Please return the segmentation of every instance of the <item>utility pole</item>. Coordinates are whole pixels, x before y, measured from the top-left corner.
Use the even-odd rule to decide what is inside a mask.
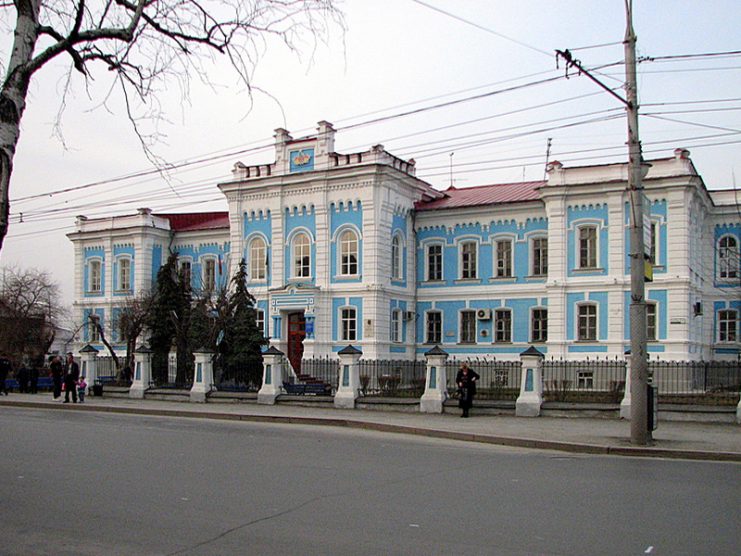
[[[569,50],[556,50],[557,60],[562,59],[566,62],[567,77],[569,68],[575,68],[625,105],[628,125],[629,166],[628,171],[628,188],[630,200],[630,273],[631,293],[630,316],[631,366],[631,443],[639,445],[647,445],[650,439],[648,428],[647,385],[648,372],[646,330],[645,278],[644,227],[644,190],[641,182],[648,165],[643,164],[638,128],[638,103],[635,48],[636,38],[632,23],[632,0],[625,0],[626,18],[626,28],[624,40],[626,88],[625,99],[603,83],[582,66],[581,62],[575,59]]]
[[[644,191],[642,180],[644,170],[638,128],[638,102],[635,53],[636,37],[632,23],[632,0],[625,0],[626,18],[626,31],[624,41],[629,159],[628,185],[630,198],[631,216],[630,241],[630,271],[631,293],[630,316],[631,360],[631,442],[638,445],[645,445],[649,442],[647,396],[647,366],[646,315],[644,276],[645,270],[643,210],[644,206]]]

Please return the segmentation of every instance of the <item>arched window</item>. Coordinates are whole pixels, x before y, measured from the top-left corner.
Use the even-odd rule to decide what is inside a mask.
[[[266,252],[266,243],[262,238],[258,237],[250,241],[249,256],[249,276],[251,281],[261,281],[266,279],[266,269],[267,265]]]
[[[211,292],[215,291],[216,281],[216,260],[213,258],[205,258],[202,263],[202,286],[204,290]]]
[[[92,260],[89,263],[88,292],[102,292],[102,264],[100,260]]]
[[[127,257],[118,258],[118,266],[117,287],[118,291],[131,291],[131,259]]]
[[[721,238],[718,245],[719,278],[724,279],[734,279],[739,277],[739,251],[737,241],[735,237],[727,235]]]
[[[402,243],[400,235],[395,235],[392,240],[391,261],[392,278],[398,280],[402,279]]]
[[[344,276],[358,275],[358,256],[359,244],[357,234],[352,230],[345,230],[340,237],[340,274]]]
[[[294,238],[292,245],[293,269],[293,277],[299,278],[310,277],[311,269],[311,245],[308,235],[304,233],[299,233]]]

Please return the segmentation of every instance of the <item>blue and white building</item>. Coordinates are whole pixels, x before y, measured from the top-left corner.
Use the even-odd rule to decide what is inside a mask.
[[[335,131],[330,123],[320,122],[315,136],[294,139],[285,129],[275,130],[275,162],[261,165],[234,164],[231,180],[217,185],[228,201],[228,213],[157,214],[141,208],[136,215],[98,219],[79,218],[70,239],[75,245],[76,319],[82,323],[95,312],[114,343],[120,340],[116,331],[117,313],[126,297],[151,287],[169,252],[175,252],[194,289],[210,289],[227,282],[242,257],[248,262],[250,290],[258,300],[259,320],[271,344],[287,354],[295,369],[305,357],[334,355],[349,343],[363,350],[364,358],[413,359],[438,344],[450,354],[514,359],[531,344],[550,356],[572,359],[600,356],[622,356],[630,341],[629,206],[626,163],[571,168],[552,161],[545,181],[489,185],[440,191],[415,176],[415,161],[398,159],[378,144],[363,152],[340,154],[334,150]],[[649,352],[664,359],[736,358],[739,352],[739,315],[741,311],[741,209],[733,191],[708,191],[685,149],[677,149],[672,157],[652,161],[644,182],[650,228],[653,281],[647,284]],[[96,343],[95,331],[86,328],[80,342]]]

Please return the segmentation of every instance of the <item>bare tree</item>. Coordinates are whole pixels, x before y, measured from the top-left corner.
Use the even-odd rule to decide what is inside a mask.
[[[47,272],[34,269],[21,270],[15,267],[9,267],[2,270],[3,283],[0,289],[0,349],[8,352],[18,360],[27,354],[36,364],[49,349],[55,338],[55,329],[68,313],[65,307],[60,304],[59,286]]]
[[[149,147],[158,136],[144,134],[139,127],[136,103],[147,106],[145,117],[157,119],[159,115],[158,94],[166,94],[165,83],[175,82],[186,96],[191,76],[208,83],[209,65],[217,55],[225,56],[243,83],[252,91],[252,73],[271,36],[277,38],[295,52],[300,52],[303,38],[310,39],[309,47],[314,48],[319,40],[325,40],[332,22],[344,27],[342,16],[331,0],[15,0],[11,2],[0,1],[0,21],[12,20],[11,12],[15,13],[14,38],[11,52],[7,53],[6,72],[0,91],[0,250],[9,226],[9,189],[13,163],[30,82],[34,74],[53,60],[66,56],[70,66],[66,87],[70,86],[74,73],[79,73],[86,82],[92,80],[95,67],[101,65],[115,76],[112,87],[119,87],[123,95],[126,112],[150,160],[157,161]],[[66,88],[62,96],[62,109],[66,100]],[[111,98],[110,91],[104,102]]]
[[[133,359],[137,341],[146,326],[146,321],[152,306],[154,299],[154,294],[150,291],[141,292],[136,296],[127,298],[121,307],[118,318],[118,322],[113,324],[118,326],[119,333],[126,342],[127,347],[126,356],[124,367],[133,368]]]

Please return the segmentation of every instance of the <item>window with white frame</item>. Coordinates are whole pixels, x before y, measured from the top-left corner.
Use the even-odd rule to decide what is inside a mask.
[[[358,274],[358,263],[359,243],[357,234],[352,230],[345,230],[340,236],[340,274],[344,276],[353,276]]]
[[[266,279],[267,259],[267,249],[265,240],[259,236],[251,240],[249,250],[249,277],[251,281],[263,281]]]
[[[495,342],[501,342],[508,343],[512,341],[512,320],[511,311],[508,309],[499,309],[495,311]]]
[[[497,278],[507,278],[512,276],[512,265],[513,243],[511,239],[496,240],[496,269],[495,274]]]
[[[577,371],[577,389],[588,389],[590,390],[594,388],[594,371]]]
[[[651,221],[650,226],[650,234],[649,257],[649,261],[654,265],[658,265],[657,253],[657,243],[658,223],[655,221]]]
[[[261,334],[265,337],[265,311],[261,309],[255,309],[255,318],[256,326]]]
[[[536,308],[532,310],[531,317],[531,342],[536,343],[542,343],[547,341],[547,332],[548,310],[544,308]]]
[[[127,341],[127,336],[126,332],[127,328],[126,323],[127,318],[124,312],[119,312],[115,322],[112,324],[115,328],[116,336],[116,340],[120,342]]]
[[[192,261],[187,259],[180,261],[179,265],[179,269],[180,277],[182,282],[185,286],[189,288],[191,287],[192,273]]]
[[[657,303],[646,303],[646,337],[647,341],[655,341],[658,339],[657,330]]]
[[[392,279],[398,280],[402,279],[402,255],[403,251],[402,246],[401,236],[395,235],[392,240],[391,249],[391,271]]]
[[[718,257],[719,277],[722,279],[734,279],[739,277],[739,250],[738,243],[735,237],[727,235],[721,238],[718,243]]]
[[[426,343],[433,344],[440,344],[442,341],[442,313],[439,311],[428,311],[426,314]]]
[[[534,276],[546,276],[548,271],[548,241],[547,237],[537,237],[532,239],[531,243],[532,265],[531,274]]]
[[[216,283],[216,259],[212,258],[205,258],[202,263],[202,286],[205,291],[214,291]]]
[[[718,312],[718,341],[724,343],[737,342],[738,336],[737,332],[738,330],[738,314],[736,310],[722,310]]]
[[[311,245],[308,235],[304,233],[299,233],[294,238],[292,244],[293,270],[293,277],[298,278],[309,277],[311,272]]]
[[[118,267],[117,286],[119,291],[131,291],[131,259],[124,257],[118,259]]]
[[[439,281],[443,279],[443,245],[436,243],[427,245],[427,281]]]
[[[580,341],[597,341],[597,306],[594,304],[579,304],[578,309],[577,339]]]
[[[579,267],[583,269],[590,269],[597,268],[597,227],[594,225],[583,225],[578,228]]]
[[[99,315],[91,314],[88,318],[89,342],[99,342],[100,340],[99,318]]]
[[[400,309],[393,309],[391,316],[391,341],[395,343],[402,343],[402,313]]]
[[[100,260],[91,260],[88,264],[88,292],[102,292],[102,264]]]
[[[471,344],[476,342],[476,311],[472,310],[464,310],[460,312],[460,343],[467,343]]]
[[[465,241],[460,243],[461,259],[461,268],[460,279],[473,279],[477,278],[477,242],[473,241]]]
[[[341,341],[357,341],[357,316],[356,309],[352,307],[346,307],[341,309]]]

